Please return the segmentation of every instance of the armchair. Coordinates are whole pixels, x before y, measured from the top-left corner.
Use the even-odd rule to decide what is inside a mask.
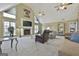
[[[52,31],[46,30],[45,29],[42,35],[36,35],[35,40],[35,42],[39,42],[44,44],[44,43],[48,41],[49,37],[49,33]]]

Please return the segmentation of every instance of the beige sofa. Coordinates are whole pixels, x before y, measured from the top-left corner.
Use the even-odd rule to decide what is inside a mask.
[[[58,55],[61,56],[79,56],[79,44],[66,39],[65,39],[63,44],[58,48]]]

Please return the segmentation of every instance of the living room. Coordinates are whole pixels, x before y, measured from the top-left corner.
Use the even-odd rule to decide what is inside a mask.
[[[66,55],[73,56],[71,55],[76,56],[74,55],[78,56],[79,54],[78,50],[79,48],[79,43],[78,45],[79,41],[78,39],[79,37],[79,32],[78,34],[79,28],[79,7],[78,9],[79,5],[78,3],[5,3],[1,4],[0,8],[2,8],[0,14],[0,55],[3,56],[60,56],[64,55],[62,56],[68,56]],[[75,52],[72,52],[73,51]]]

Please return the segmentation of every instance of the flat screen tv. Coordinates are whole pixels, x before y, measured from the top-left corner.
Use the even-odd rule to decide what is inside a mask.
[[[30,21],[23,21],[23,26],[30,26],[31,27],[32,26],[32,22]]]

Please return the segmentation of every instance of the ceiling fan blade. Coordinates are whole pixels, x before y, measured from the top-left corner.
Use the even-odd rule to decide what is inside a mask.
[[[66,4],[62,4],[65,5],[71,5],[73,3],[64,3]]]
[[[68,3],[68,5],[71,5],[73,3]]]

